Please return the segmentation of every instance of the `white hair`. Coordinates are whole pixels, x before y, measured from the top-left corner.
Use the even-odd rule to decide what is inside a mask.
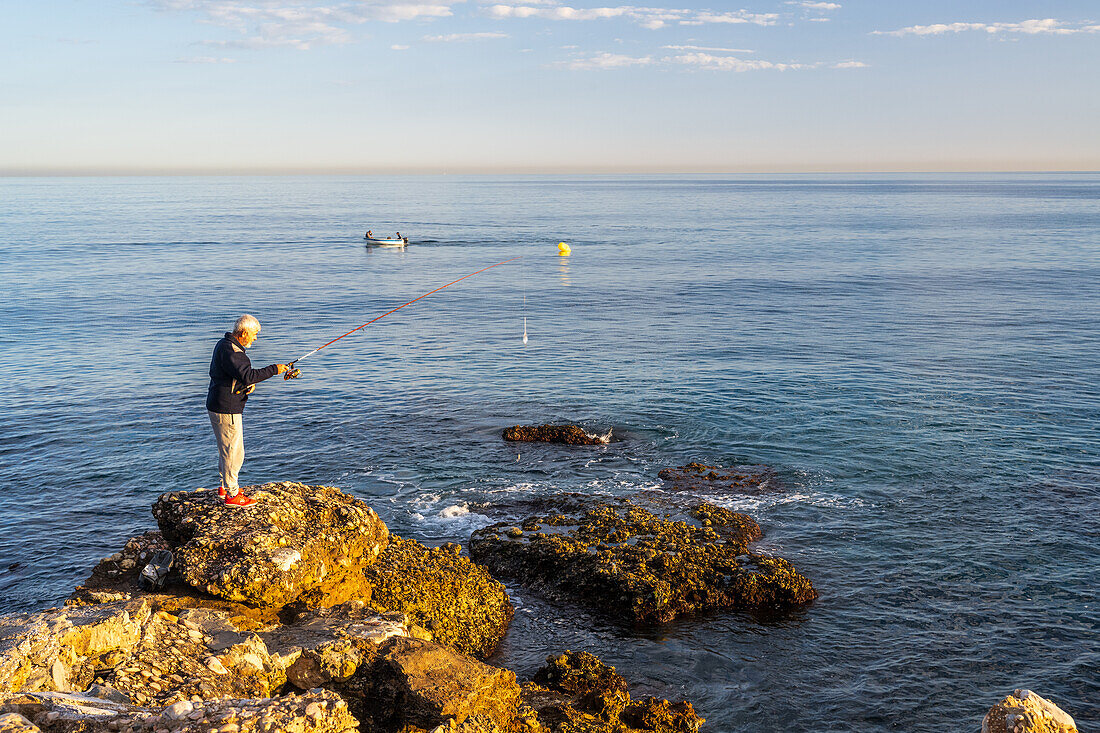
[[[257,319],[251,315],[245,314],[236,320],[233,329],[233,333],[238,334],[246,332],[260,332],[260,325]]]

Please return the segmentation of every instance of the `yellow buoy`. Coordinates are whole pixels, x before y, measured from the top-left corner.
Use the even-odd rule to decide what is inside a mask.
[[[571,249],[567,243],[563,242],[558,243],[559,256],[569,256],[571,253]]]

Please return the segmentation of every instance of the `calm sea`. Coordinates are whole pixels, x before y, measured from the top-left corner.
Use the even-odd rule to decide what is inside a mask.
[[[657,470],[689,461],[766,463],[778,469],[787,490],[764,497],[719,496],[714,501],[752,514],[766,530],[762,546],[791,560],[815,583],[821,598],[799,613],[770,623],[720,613],[650,630],[629,630],[516,589],[517,619],[496,661],[528,673],[551,651],[586,649],[618,667],[638,692],[693,700],[712,731],[975,730],[987,707],[1018,686],[1055,698],[1087,731],[1100,721],[1100,175],[1005,176],[128,178],[0,179],[0,488],[0,613],[60,604],[93,563],[154,523],[148,507],[161,491],[217,485],[215,449],[204,407],[209,351],[238,314],[250,311],[264,324],[253,362],[287,361],[428,289],[511,256],[524,259],[486,272],[396,313],[302,362],[302,379],[261,384],[246,413],[246,483],[286,479],[337,485],[369,501],[396,532],[430,543],[466,540],[500,505],[560,490],[622,496],[656,483]],[[498,431],[510,424],[561,421],[614,429],[621,441],[594,450],[504,445]],[[366,228],[409,234],[408,251],[367,250],[361,239]],[[556,257],[558,241],[572,244],[572,258]]]

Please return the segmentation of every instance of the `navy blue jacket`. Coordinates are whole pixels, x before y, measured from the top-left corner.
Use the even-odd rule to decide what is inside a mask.
[[[234,393],[249,385],[255,384],[276,375],[278,371],[278,365],[273,364],[258,370],[253,369],[243,346],[234,338],[233,334],[227,332],[214,349],[209,371],[210,377],[206,406],[209,411],[224,414],[242,414],[248,395]]]

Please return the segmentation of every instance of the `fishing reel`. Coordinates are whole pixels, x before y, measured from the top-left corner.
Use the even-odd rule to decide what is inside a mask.
[[[301,375],[301,370],[293,367],[283,374],[283,378],[285,381],[299,378]]]

